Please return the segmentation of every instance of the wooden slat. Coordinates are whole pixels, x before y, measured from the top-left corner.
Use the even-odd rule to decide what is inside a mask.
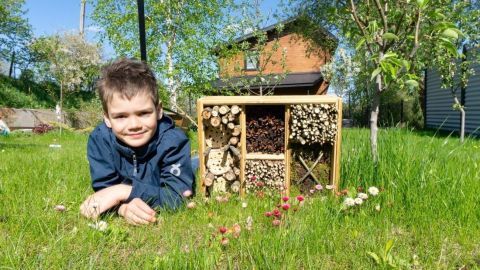
[[[285,155],[283,154],[271,154],[253,153],[250,153],[246,154],[246,159],[251,160],[283,160],[285,159]]]
[[[334,143],[332,152],[333,152],[332,164],[331,165],[331,175],[330,184],[332,184],[335,186],[334,190],[335,192],[339,190],[340,170],[340,165],[341,143],[341,139],[342,117],[342,100],[338,98],[337,105],[338,114],[337,119],[337,131],[335,143]]]
[[[236,104],[241,105],[250,104],[248,105],[257,104],[285,105],[288,104],[308,104],[310,103],[315,104],[319,103],[332,104],[337,104],[338,97],[333,96],[315,95],[308,96],[300,95],[291,95],[289,96],[212,96],[201,98],[204,104],[211,105],[231,105]]]
[[[241,146],[241,155],[242,157],[240,161],[240,185],[241,183],[240,193],[241,197],[244,197],[246,192],[245,175],[246,160],[245,158],[247,153],[246,146],[246,112],[245,107],[243,104],[241,107],[242,111],[240,113],[241,136],[240,138]]]
[[[199,190],[203,193],[204,197],[206,193],[206,186],[204,185],[205,165],[205,156],[204,158],[205,145],[204,130],[202,114],[203,108],[203,103],[202,99],[198,99],[197,102],[197,118],[198,130],[197,128],[198,136],[198,153],[199,157],[200,181],[198,181],[199,186]]]
[[[290,191],[291,179],[290,180],[291,172],[291,167],[290,169],[291,161],[291,150],[289,144],[289,137],[290,133],[289,129],[290,111],[290,107],[288,103],[286,106],[285,104],[285,142],[285,161],[284,159],[285,165],[285,178],[284,178],[286,189],[286,195],[288,196],[290,195]]]

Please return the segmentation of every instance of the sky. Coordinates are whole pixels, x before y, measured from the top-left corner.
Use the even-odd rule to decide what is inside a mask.
[[[27,11],[26,16],[33,28],[34,34],[36,37],[46,35],[50,35],[66,31],[78,31],[79,27],[80,7],[81,0],[26,0],[25,8]],[[93,9],[87,3],[86,10],[85,32],[88,40],[91,41],[98,41],[98,32],[102,30],[99,27],[95,26],[93,21],[89,19],[89,15]],[[278,5],[281,0],[264,0],[261,4],[262,13],[271,14]],[[109,58],[114,57],[114,52],[110,45],[107,43],[104,47],[104,57]]]

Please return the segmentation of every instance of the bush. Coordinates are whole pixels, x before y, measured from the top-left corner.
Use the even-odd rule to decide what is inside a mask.
[[[98,98],[95,98],[88,102],[80,101],[78,105],[78,108],[74,108],[66,109],[68,119],[71,123],[72,127],[79,129],[84,129],[97,126],[102,120],[103,113],[101,104]]]
[[[43,134],[48,132],[54,129],[55,128],[49,125],[44,123],[38,125],[33,128],[32,132],[36,134]]]
[[[50,88],[54,87],[53,85],[46,83],[38,84],[27,79],[27,75],[23,76],[23,80],[18,80],[13,78],[9,78],[3,75],[0,75],[0,107],[23,108],[54,108],[55,103],[50,95]]]

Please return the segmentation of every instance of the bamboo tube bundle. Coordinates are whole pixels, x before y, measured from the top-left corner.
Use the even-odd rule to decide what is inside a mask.
[[[275,160],[247,160],[246,165],[246,189],[247,193],[251,193],[257,191],[263,191],[269,195],[273,195],[277,194],[285,189],[285,167],[283,161]]]
[[[296,105],[291,105],[291,112],[290,135],[289,139],[293,142],[296,142],[302,145],[311,145],[317,143],[334,145],[338,127],[337,126],[337,120],[338,114],[336,106],[333,104],[298,104]]]
[[[284,153],[285,147],[285,143],[284,139],[285,133],[285,125],[283,107],[274,107],[270,106],[268,107],[250,109],[247,114],[246,131],[247,152],[251,153],[255,152],[259,153],[276,154]]]

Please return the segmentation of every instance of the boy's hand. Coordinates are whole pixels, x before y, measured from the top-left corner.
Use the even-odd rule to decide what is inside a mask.
[[[152,223],[156,221],[155,215],[155,211],[142,200],[139,198],[134,198],[133,200],[126,204],[121,205],[118,211],[119,215],[123,216],[129,224],[135,225],[139,225]]]
[[[122,201],[127,199],[131,191],[132,186],[122,184],[118,184],[101,190],[91,195],[84,201],[80,207],[81,214],[88,218],[97,218],[100,214],[117,205]]]

